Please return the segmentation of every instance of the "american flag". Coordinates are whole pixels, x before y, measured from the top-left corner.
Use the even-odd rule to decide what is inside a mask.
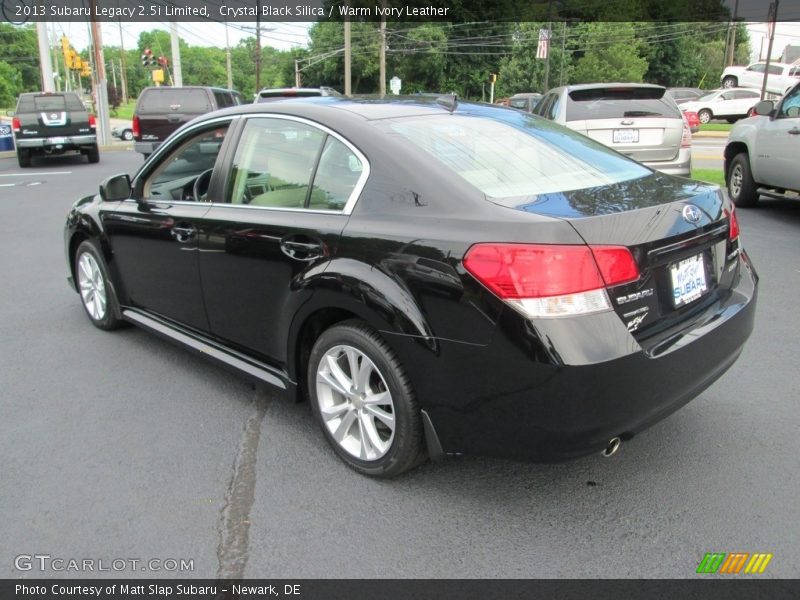
[[[539,29],[539,38],[536,57],[538,59],[543,59],[547,58],[549,48],[550,32],[548,29]]]

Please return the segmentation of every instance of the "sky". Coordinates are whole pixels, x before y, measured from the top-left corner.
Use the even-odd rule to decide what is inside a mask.
[[[775,35],[773,43],[772,59],[778,59],[782,53],[786,45],[800,45],[800,23],[796,22],[779,22],[776,27]],[[768,47],[767,26],[765,23],[751,23],[747,25],[750,36],[751,46],[751,60],[756,62],[760,58],[765,59]]]

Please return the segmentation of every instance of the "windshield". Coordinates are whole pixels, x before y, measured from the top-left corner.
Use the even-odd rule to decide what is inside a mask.
[[[557,125],[519,114],[518,120],[512,124],[504,120],[468,115],[435,115],[394,119],[389,122],[390,129],[435,158],[490,198],[508,206],[516,206],[524,201],[535,202],[532,196],[608,185],[650,175],[648,169],[588,138]]]

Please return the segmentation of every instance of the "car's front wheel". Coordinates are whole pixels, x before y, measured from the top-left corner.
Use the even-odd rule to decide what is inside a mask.
[[[748,154],[743,152],[735,156],[731,162],[728,173],[727,182],[729,195],[731,199],[737,207],[747,208],[755,206],[758,200],[757,186],[752,176],[749,163],[749,158]]]
[[[728,76],[723,79],[722,84],[722,88],[733,88],[738,86],[738,79],[733,76]]]
[[[706,109],[703,109],[698,112],[698,117],[701,123],[705,124],[709,123],[713,116],[710,110]]]
[[[326,438],[341,459],[358,472],[375,477],[393,477],[418,465],[425,457],[422,425],[419,409],[409,380],[399,360],[382,338],[362,321],[352,320],[336,325],[326,331],[316,340],[309,359],[307,383],[313,412]]]
[[[74,270],[76,282],[83,306],[89,318],[96,327],[105,330],[113,330],[121,325],[122,321],[116,317],[118,310],[117,301],[108,278],[104,260],[93,244],[88,241],[84,241],[78,246],[75,256]]]
[[[123,140],[128,141],[134,140],[133,139],[133,134],[131,130],[127,129],[123,131],[122,136],[121,136]]]

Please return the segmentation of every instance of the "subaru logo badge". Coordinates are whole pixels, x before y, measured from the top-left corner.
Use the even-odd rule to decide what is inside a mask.
[[[683,209],[682,214],[683,218],[688,222],[694,224],[699,222],[702,216],[702,214],[699,208],[692,204],[687,204]]]

